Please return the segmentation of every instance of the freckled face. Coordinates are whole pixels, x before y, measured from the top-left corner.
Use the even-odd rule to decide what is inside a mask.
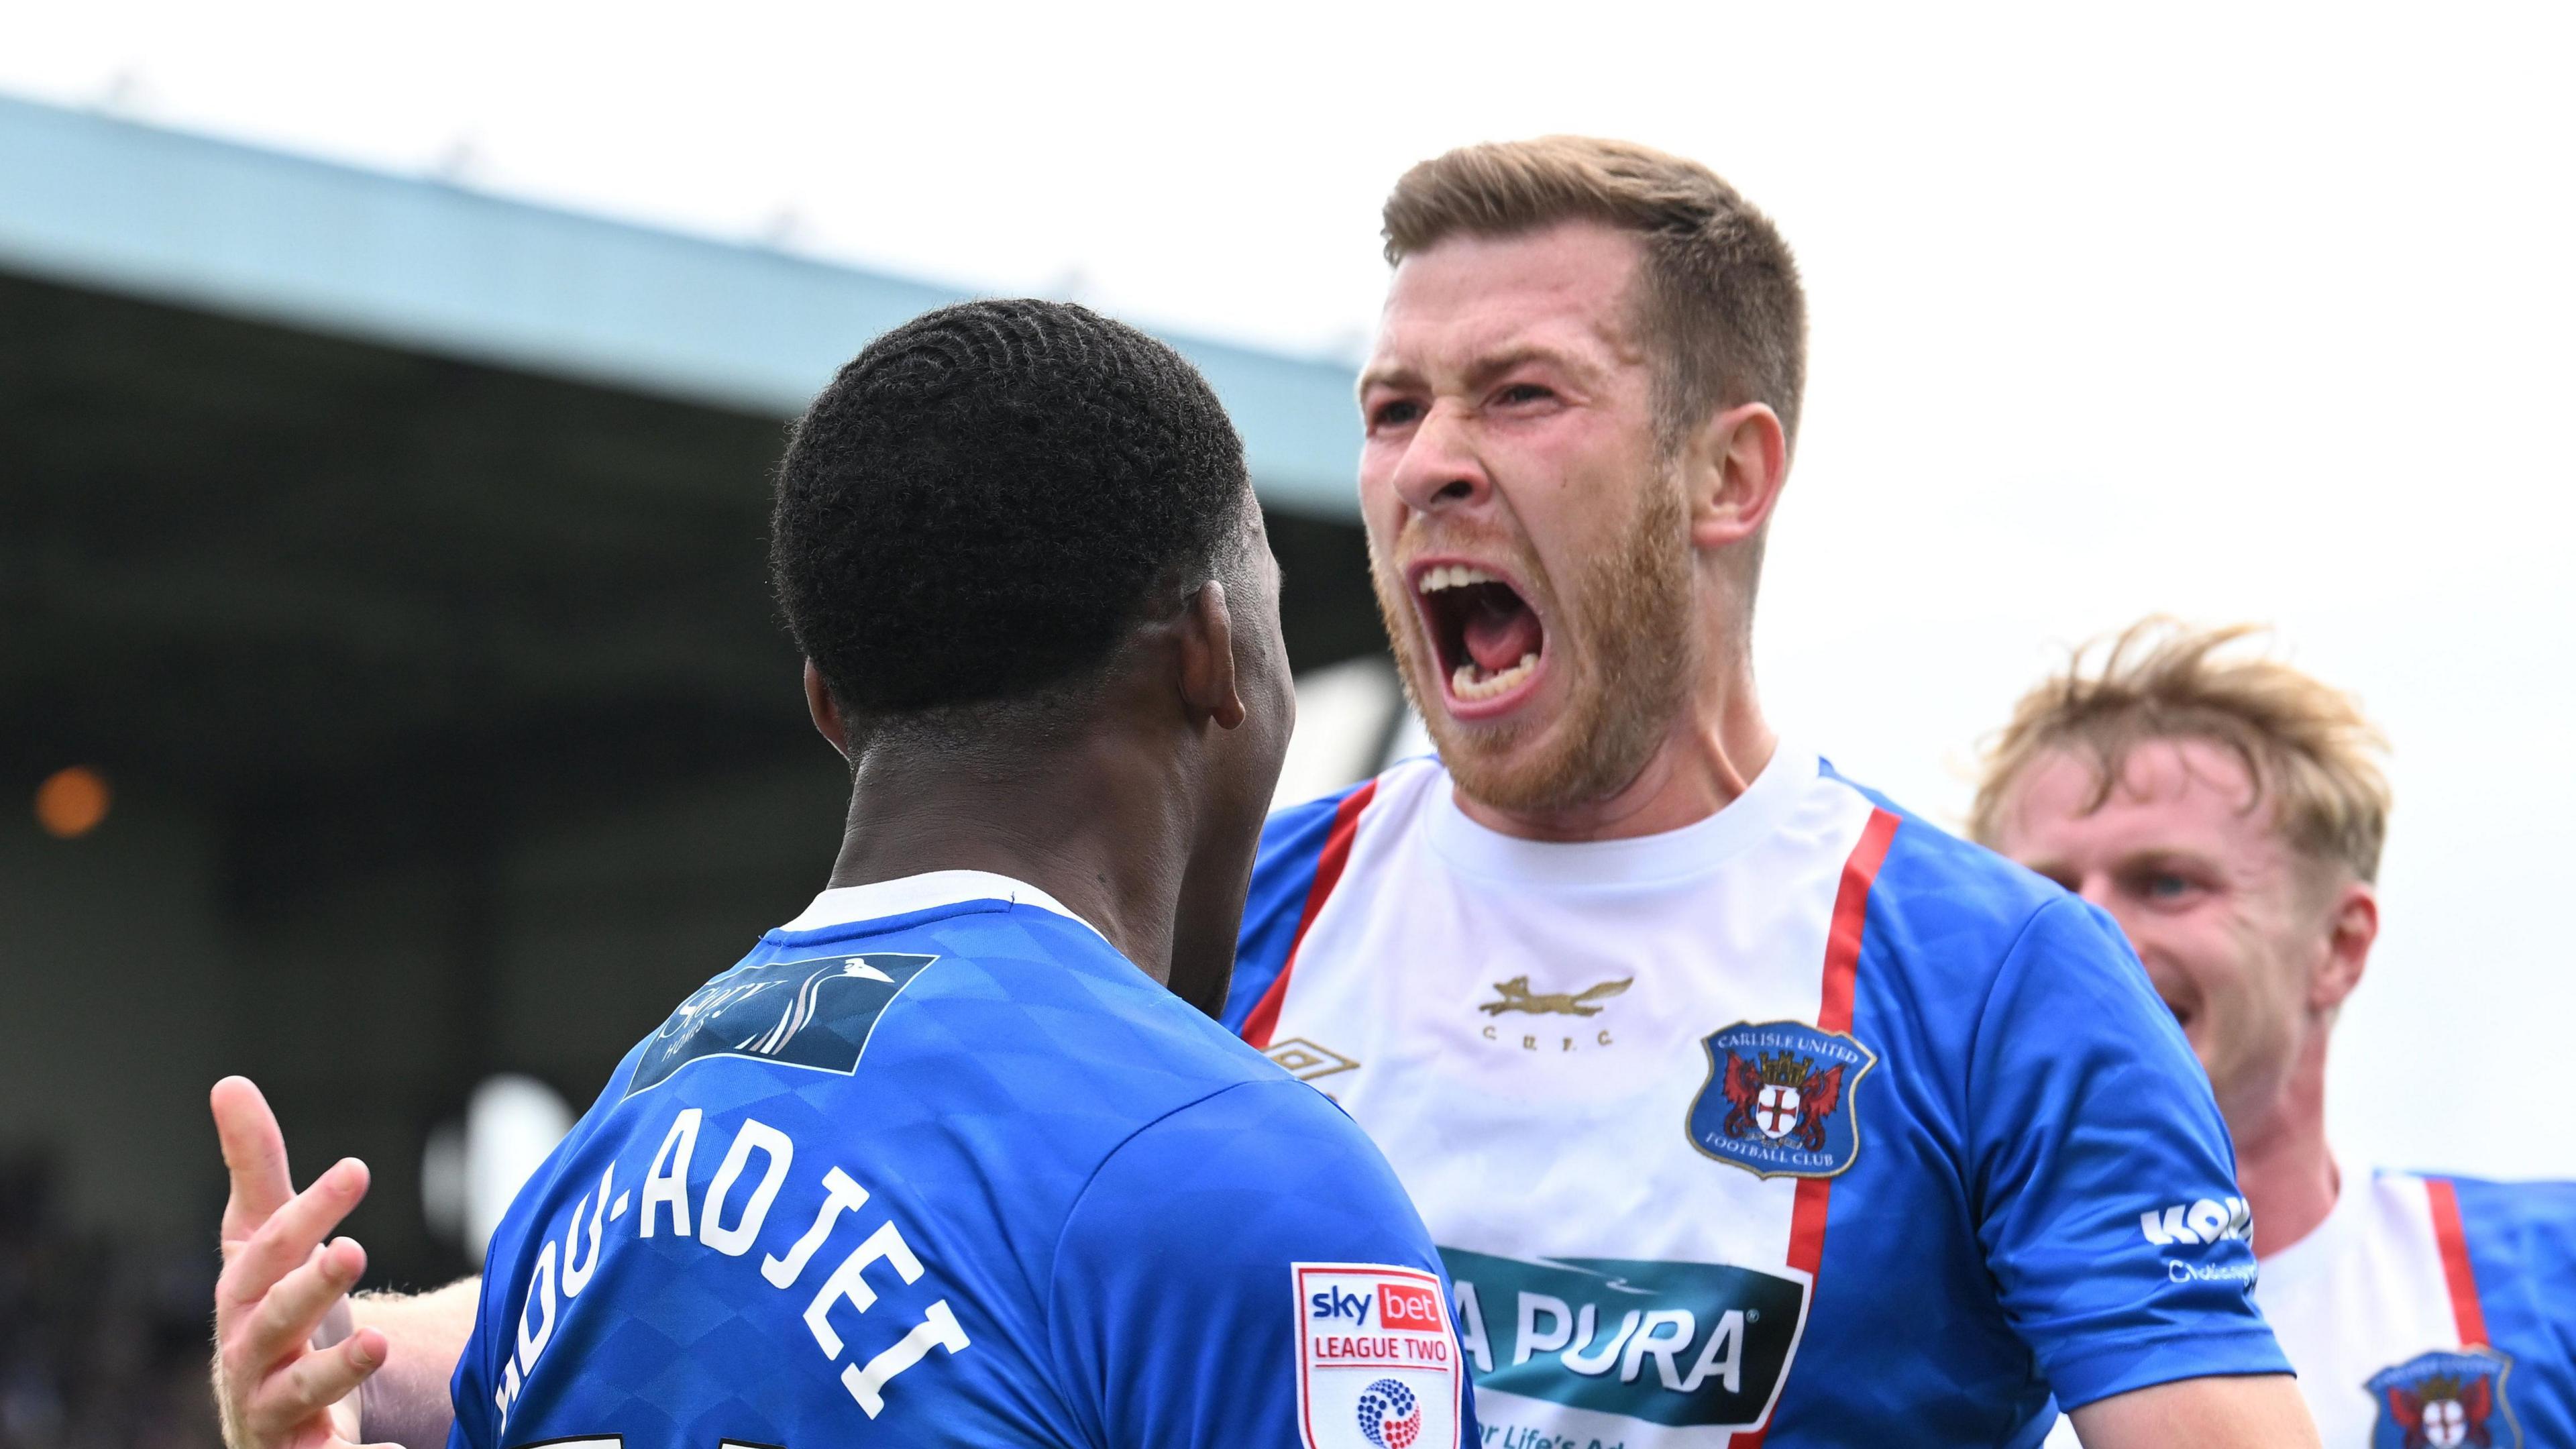
[[[2274,831],[2272,807],[2258,802],[2245,764],[2226,748],[2198,738],[2149,742],[2130,753],[2118,785],[2098,807],[2088,809],[2098,780],[2092,760],[2066,751],[2045,754],[2024,769],[2005,800],[1997,843],[2002,852],[2106,910],[2117,919],[2212,1079],[2222,1111],[2241,1138],[2269,1117],[2310,1034],[2324,1029],[2309,992],[2330,940],[2306,867]]]

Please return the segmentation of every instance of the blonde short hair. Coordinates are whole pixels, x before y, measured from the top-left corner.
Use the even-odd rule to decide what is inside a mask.
[[[2152,740],[2199,739],[2226,747],[2244,763],[2256,791],[2248,809],[2269,798],[2281,839],[2314,861],[2341,865],[2360,881],[2375,881],[2392,800],[2379,760],[2387,744],[2351,696],[2273,658],[2222,654],[2226,646],[2262,632],[2252,625],[2198,630],[2156,615],[2074,652],[2064,670],[2025,694],[1986,751],[1969,827],[1975,839],[1992,847],[1999,838],[2000,814],[2011,783],[2041,755],[2062,750],[2090,757],[2098,780],[2088,811],[2108,799],[2133,749]]]
[[[1576,136],[1554,136],[1525,141],[1465,146],[1417,164],[1401,176],[1383,209],[1385,254],[1391,265],[1452,235],[1509,236],[1584,219],[1639,235],[1645,250],[1638,320],[1644,339],[1661,357],[1655,399],[1658,431],[1669,446],[1716,409],[1760,400],[1778,414],[1787,441],[1795,442],[1805,373],[1806,307],[1794,257],[1772,222],[1706,166],[1634,143]]]

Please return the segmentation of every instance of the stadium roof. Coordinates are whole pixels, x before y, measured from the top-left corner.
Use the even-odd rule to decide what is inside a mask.
[[[45,280],[755,414],[791,416],[867,338],[926,308],[962,298],[958,291],[769,250],[666,232],[495,197],[432,180],[377,173],[0,96],[0,269]],[[1166,336],[1202,368],[1237,420],[1265,503],[1323,517],[1354,518],[1356,446],[1350,368],[1198,339]]]

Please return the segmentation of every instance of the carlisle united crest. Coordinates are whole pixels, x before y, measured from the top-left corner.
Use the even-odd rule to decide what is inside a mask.
[[[1826,1032],[1801,1022],[1738,1023],[1705,1038],[1711,1075],[1689,1108],[1685,1128],[1694,1146],[1704,1154],[1763,1176],[1830,1178],[1848,1169],[1858,1153],[1857,1090],[1877,1061],[1874,1053],[1847,1034]]]
[[[2504,1392],[2512,1363],[2508,1356],[2479,1347],[2455,1352],[2429,1352],[2373,1376],[2366,1384],[2379,1409],[2371,1440],[2372,1449],[2519,1449],[2522,1441]]]

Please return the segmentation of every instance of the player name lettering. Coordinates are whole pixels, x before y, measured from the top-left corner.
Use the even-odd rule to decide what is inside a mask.
[[[666,1254],[682,1239],[730,1258],[749,1258],[784,1196],[792,1209],[814,1199],[809,1225],[791,1239],[784,1228],[805,1215],[792,1211],[781,1217],[782,1231],[768,1240],[784,1251],[758,1256],[758,1275],[771,1291],[794,1292],[815,1264],[838,1264],[818,1274],[801,1317],[827,1363],[841,1363],[846,1345],[839,1319],[871,1312],[883,1293],[918,1284],[930,1272],[890,1214],[867,1230],[861,1214],[871,1195],[836,1164],[788,1189],[797,1147],[786,1132],[746,1116],[720,1154],[698,1152],[704,1111],[693,1106],[677,1112],[635,1191],[619,1189],[620,1164],[609,1163],[594,1193],[581,1196],[559,1234],[546,1239],[520,1297],[516,1353],[505,1363],[493,1398],[503,1427],[549,1342],[561,1309],[585,1289],[610,1254],[634,1252],[634,1239],[659,1239]],[[928,1302],[889,1344],[877,1333],[874,1353],[851,1353],[838,1378],[869,1419],[882,1413],[889,1381],[921,1363],[934,1347],[954,1356],[971,1345],[945,1297]],[[718,1162],[702,1179],[691,1168],[710,1156]]]

